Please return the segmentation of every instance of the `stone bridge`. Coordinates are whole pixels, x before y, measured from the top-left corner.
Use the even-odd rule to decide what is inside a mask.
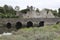
[[[21,27],[25,28],[23,27],[38,27],[46,25],[58,24],[60,22],[60,18],[33,18],[27,19],[23,19],[19,18],[21,19],[17,18],[0,18],[0,30],[5,31],[6,30],[10,30],[10,31],[21,28]]]

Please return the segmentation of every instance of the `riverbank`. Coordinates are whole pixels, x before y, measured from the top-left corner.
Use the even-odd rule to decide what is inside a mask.
[[[13,33],[12,31],[13,35],[8,35],[10,36],[3,35],[5,36],[0,37],[0,40],[60,40],[60,24],[56,24],[56,25],[47,26],[41,27],[37,27],[31,28],[33,27],[29,28],[24,28],[17,30],[19,31],[14,32]]]

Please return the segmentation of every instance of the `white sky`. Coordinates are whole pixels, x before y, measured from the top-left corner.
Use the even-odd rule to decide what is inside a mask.
[[[20,9],[22,9],[26,8],[27,5],[31,6],[31,5],[35,7],[36,8],[42,9],[43,8],[49,8],[56,9],[60,7],[60,0],[0,0],[0,6],[3,6],[5,4],[10,5],[14,7],[16,6],[16,5],[20,7]]]

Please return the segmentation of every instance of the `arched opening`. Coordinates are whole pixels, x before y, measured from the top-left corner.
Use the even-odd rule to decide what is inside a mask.
[[[7,23],[7,28],[10,29],[11,27],[11,23]]]
[[[39,23],[39,27],[44,26],[44,21],[42,21]]]
[[[20,29],[22,27],[22,23],[21,22],[17,22],[16,25],[16,29]]]
[[[58,24],[59,24],[59,22],[55,23]]]
[[[30,21],[28,22],[27,23],[27,27],[32,27],[33,25],[34,24]]]

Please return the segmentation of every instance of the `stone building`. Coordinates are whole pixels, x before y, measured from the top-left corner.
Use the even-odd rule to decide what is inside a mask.
[[[25,13],[21,13],[21,11],[18,15],[22,16],[24,18],[55,18],[55,17],[52,12],[52,11],[49,10],[49,11],[45,9],[42,10],[38,12],[36,10],[35,11],[33,7],[28,7],[26,8],[30,10]]]

